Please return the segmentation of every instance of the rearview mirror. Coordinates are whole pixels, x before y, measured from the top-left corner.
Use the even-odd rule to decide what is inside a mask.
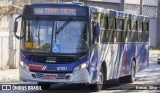
[[[16,34],[18,27],[18,21],[17,20],[23,15],[19,15],[15,20],[14,22],[14,26],[13,30],[14,34],[17,39],[21,39],[23,37],[21,37]]]

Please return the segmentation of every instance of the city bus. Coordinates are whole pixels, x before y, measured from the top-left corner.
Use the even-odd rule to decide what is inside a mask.
[[[18,16],[15,20],[14,25],[14,34],[16,38],[20,40],[20,80],[27,82],[27,81],[31,81],[36,82],[41,85],[43,89],[48,89],[52,83],[77,84],[84,84],[89,85],[91,90],[100,91],[105,85],[105,80],[118,79],[122,83],[131,83],[135,81],[135,74],[140,71],[146,68],[149,64],[149,48],[148,44],[149,34],[149,17],[145,16],[126,13],[122,11],[118,11],[110,9],[106,9],[98,7],[85,5],[82,3],[77,3],[74,2],[70,3],[36,3],[24,6],[22,14]],[[20,35],[17,35],[18,23],[21,27]],[[21,19],[21,21],[17,20]]]

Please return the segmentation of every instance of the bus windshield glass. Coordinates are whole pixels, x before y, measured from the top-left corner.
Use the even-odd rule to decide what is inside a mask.
[[[70,20],[64,21],[56,21],[38,20],[25,20],[24,23],[24,37],[22,40],[21,45],[21,49],[28,52],[32,52],[49,53],[82,53],[87,52],[88,48],[87,41],[87,25],[85,21],[74,21]]]

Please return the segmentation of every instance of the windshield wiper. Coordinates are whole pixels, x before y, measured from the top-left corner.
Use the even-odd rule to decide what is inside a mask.
[[[36,19],[37,26],[36,37],[39,37],[40,35],[40,28],[39,21],[40,20]]]
[[[63,25],[56,30],[56,34],[57,34],[65,28],[63,27],[66,27],[72,20],[72,18],[69,18]]]
[[[40,46],[40,26],[38,18],[36,18],[37,26],[36,38],[37,36],[38,38],[38,43]]]

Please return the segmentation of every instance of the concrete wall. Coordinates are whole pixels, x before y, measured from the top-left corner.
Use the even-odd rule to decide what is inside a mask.
[[[13,21],[16,15],[12,15],[8,14],[7,15],[1,16],[0,25],[0,69],[18,68],[19,60],[19,40],[17,40],[14,36],[12,32],[13,25]]]
[[[95,6],[103,7],[104,8],[111,9],[120,10],[121,8],[120,9],[120,4],[116,3],[114,3],[102,2],[88,1],[86,2],[85,3],[85,4]]]
[[[101,2],[105,2],[116,3],[120,3],[122,1],[120,0],[85,0],[88,1],[92,1]]]
[[[151,48],[156,48],[157,42],[157,33],[158,35],[157,31],[157,27],[156,23],[157,25],[157,20],[155,19],[150,19],[150,27],[149,31],[150,29],[149,33],[150,39],[149,38],[150,43],[149,41],[150,45]]]
[[[156,6],[158,6],[158,0],[144,0],[144,1],[143,5]]]
[[[158,3],[156,2],[159,0],[143,0],[143,5],[156,6],[157,6]],[[133,4],[140,5],[140,0],[125,0],[125,3],[128,4]]]

